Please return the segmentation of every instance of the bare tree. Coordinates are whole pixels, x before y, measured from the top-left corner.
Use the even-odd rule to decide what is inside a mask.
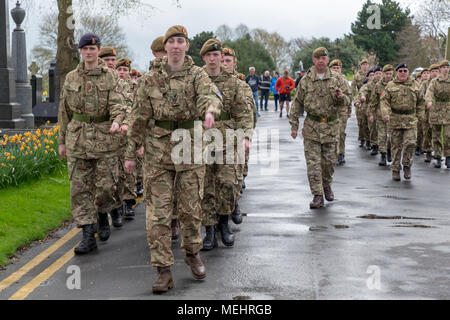
[[[281,35],[276,32],[274,33],[270,33],[263,29],[253,29],[252,32],[252,36],[254,40],[262,44],[272,57],[277,68],[280,70],[288,68],[291,62],[290,59],[291,55],[290,46]]]
[[[248,34],[250,34],[250,29],[244,24],[240,24],[235,28],[234,32],[235,38],[234,40],[238,39],[243,38]]]
[[[234,35],[233,31],[229,26],[225,25],[222,25],[218,27],[215,33],[215,34],[217,38],[218,39],[223,42],[227,41],[231,41],[234,39]]]

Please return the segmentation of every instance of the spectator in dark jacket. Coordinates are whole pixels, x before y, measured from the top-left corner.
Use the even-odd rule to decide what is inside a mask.
[[[274,71],[271,83],[271,87],[270,91],[273,93],[275,105],[275,112],[279,111],[278,110],[278,106],[280,97],[275,87],[277,81],[280,76],[279,72],[278,71]]]
[[[260,79],[255,73],[256,69],[254,67],[250,67],[249,69],[249,73],[250,73],[246,78],[246,80],[247,84],[251,87],[253,94],[254,99],[255,101],[256,107],[258,110],[258,95],[259,83]],[[258,117],[260,117],[260,113],[258,111]]]
[[[301,71],[300,71],[296,80],[295,85],[296,85],[295,87],[297,88],[301,80],[306,73],[306,72],[307,71],[303,70]]]
[[[268,105],[269,95],[271,84],[271,80],[270,73],[271,72],[267,71],[261,76],[259,84],[260,96],[260,109],[262,112],[263,108],[263,101],[265,101],[264,108],[265,111],[268,111]]]

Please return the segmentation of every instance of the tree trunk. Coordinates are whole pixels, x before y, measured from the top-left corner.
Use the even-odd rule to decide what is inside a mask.
[[[72,10],[72,0],[57,0],[58,8],[59,12],[58,21],[57,55],[56,58],[60,75],[60,88],[62,88],[64,84],[66,76],[70,71],[74,70],[80,61],[77,46],[74,37],[75,23]]]

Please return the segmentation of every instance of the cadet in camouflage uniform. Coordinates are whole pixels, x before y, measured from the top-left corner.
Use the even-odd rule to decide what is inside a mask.
[[[364,80],[367,79],[367,74],[370,68],[369,63],[367,59],[363,59],[360,63],[360,68],[361,68],[355,76],[351,86],[353,96],[355,97],[364,84]],[[364,147],[365,142],[369,140],[369,136],[368,127],[366,121],[366,117],[363,116],[363,110],[356,106],[356,114],[358,123],[359,133],[359,141],[361,142],[360,147]]]
[[[346,163],[345,158],[345,149],[346,131],[348,119],[351,118],[352,112],[352,105],[350,100],[348,106],[348,107],[339,109],[339,128],[340,134],[339,134],[338,157],[338,165],[343,165]],[[341,74],[342,77],[346,85],[347,95],[351,97],[351,89],[345,77],[342,73],[342,64],[340,60],[336,59],[331,62],[329,66],[331,70],[337,73]]]
[[[446,165],[449,170],[450,168],[450,84],[449,73],[450,65],[448,60],[443,60],[440,65],[440,76],[431,81],[426,94],[426,104],[430,114],[430,125],[432,126],[433,134],[433,140],[434,156],[437,162],[435,166],[437,168],[441,168],[441,159],[443,155],[446,159]]]
[[[119,80],[116,72],[110,70],[102,60],[98,58],[101,42],[98,36],[91,33],[83,36],[78,44],[83,60],[74,71],[68,73],[63,87],[60,101],[58,119],[61,129],[58,141],[60,155],[68,160],[68,169],[71,188],[71,210],[78,227],[83,229],[83,239],[81,243],[75,250],[75,254],[85,254],[97,248],[95,237],[95,226],[98,212],[99,236],[101,241],[109,240],[110,232],[108,217],[108,213],[115,209],[116,201],[114,197],[119,176],[117,151],[119,147],[120,137],[118,133],[124,117],[122,96],[117,85]]]
[[[206,228],[206,235],[203,241],[203,250],[211,250],[217,247],[216,228],[220,233],[223,244],[228,247],[234,246],[235,239],[228,223],[230,215],[234,212],[241,186],[239,186],[237,164],[243,164],[245,158],[240,159],[235,156],[240,145],[244,143],[244,151],[248,153],[250,144],[249,137],[235,143],[228,145],[227,140],[228,130],[243,130],[247,135],[251,136],[253,128],[253,119],[252,110],[248,103],[240,80],[221,65],[223,55],[221,42],[215,39],[209,39],[203,46],[200,53],[205,63],[204,68],[223,96],[223,108],[220,118],[216,119],[215,129],[219,129],[223,139],[219,144],[216,140],[214,151],[216,161],[207,164],[205,180],[204,198],[202,203],[203,215],[203,223]],[[227,161],[227,148],[232,148],[234,158],[232,164]],[[242,223],[242,216],[240,220],[235,222]],[[223,159],[217,154],[222,153]]]
[[[391,150],[390,141],[390,135],[388,132],[388,128],[387,124],[383,119],[381,114],[380,103],[380,99],[383,92],[387,84],[391,81],[393,77],[394,69],[392,65],[389,64],[383,67],[383,78],[377,82],[373,89],[369,103],[370,121],[376,121],[377,125],[378,138],[377,143],[379,147],[379,151],[381,154],[381,161],[379,162],[379,166],[387,166],[387,149]]]
[[[425,115],[423,125],[423,150],[426,154],[425,162],[429,164],[432,160],[432,153],[433,149],[432,140],[432,127],[430,124],[430,109],[425,108]],[[428,81],[424,82],[422,90],[423,90],[424,96],[426,96],[427,91],[430,84],[432,80],[438,77],[440,73],[439,71],[440,67],[438,64],[433,64],[428,68],[430,72]]]
[[[392,134],[391,139],[393,161],[391,166],[394,181],[401,181],[400,173],[402,162],[404,173],[404,177],[407,181],[411,179],[411,168],[413,164],[415,147],[417,136],[417,126],[418,118],[421,112],[420,107],[423,102],[423,97],[420,96],[418,84],[413,78],[409,76],[409,71],[407,65],[403,63],[397,66],[396,70],[397,74],[394,80],[388,83],[381,97],[381,112],[383,119],[387,122]]]
[[[193,277],[200,280],[206,278],[206,270],[199,253],[202,248],[201,226],[202,218],[201,202],[203,197],[205,170],[202,157],[203,144],[194,141],[194,127],[197,135],[203,133],[201,123],[195,125],[195,121],[205,119],[204,127],[210,130],[214,125],[214,119],[219,117],[222,106],[222,100],[217,88],[203,69],[194,65],[193,59],[185,55],[189,48],[188,34],[183,26],[174,26],[167,31],[164,41],[168,56],[163,58],[159,67],[154,68],[141,79],[135,97],[135,106],[132,111],[128,134],[128,145],[125,157],[127,173],[134,171],[136,151],[139,146],[145,146],[144,170],[145,174],[145,196],[147,208],[147,233],[151,254],[152,265],[158,268],[158,277],[153,286],[153,292],[166,292],[174,286],[170,267],[175,263],[171,245],[171,223],[173,215],[173,196],[177,196],[177,209],[181,225],[182,249],[185,253],[185,261],[191,268]],[[181,144],[174,137],[181,132],[191,148],[190,159],[184,160],[179,158],[175,151]],[[183,158],[190,155],[183,153]],[[186,129],[180,132],[175,129]],[[156,120],[151,125],[151,119]],[[200,153],[200,159],[196,157]]]
[[[417,135],[416,150],[415,155],[419,157],[422,153],[423,132],[423,123],[425,115],[425,113],[422,113],[418,119],[418,126]],[[419,86],[419,92],[423,97],[424,95],[421,90],[422,90],[422,84],[424,80],[423,75],[425,73],[425,69],[424,71],[419,72],[416,77],[416,80]],[[426,109],[424,108],[420,108],[424,110]]]
[[[307,165],[308,177],[311,191],[314,196],[313,201],[310,205],[311,210],[324,207],[324,193],[327,201],[334,201],[334,196],[331,187],[337,155],[337,148],[339,132],[339,108],[347,108],[350,98],[343,95],[346,87],[342,77],[328,68],[329,60],[328,51],[322,47],[313,51],[313,61],[314,65],[302,79],[297,89],[289,122],[291,126],[292,138],[297,139],[299,127],[299,119],[302,109],[306,110],[308,114],[304,122],[303,132],[305,154]]]

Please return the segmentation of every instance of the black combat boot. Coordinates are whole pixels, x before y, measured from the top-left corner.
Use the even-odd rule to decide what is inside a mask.
[[[109,239],[111,232],[108,218],[108,214],[104,213],[98,213],[98,234],[100,241],[105,242]]]
[[[388,162],[392,162],[392,155],[391,150],[392,149],[388,148],[387,153],[387,160]]]
[[[436,162],[435,167],[436,168],[440,169],[442,166],[442,161],[441,157],[435,157]]]
[[[420,147],[416,147],[415,155],[417,156],[421,156],[422,154],[421,148]]]
[[[361,142],[360,140],[360,145],[359,146],[360,148],[364,148],[365,142],[363,139]]]
[[[368,142],[367,140],[366,145],[366,150],[370,151],[371,149],[372,151],[372,146],[369,140]]]
[[[243,220],[243,217],[237,200],[235,204],[235,209],[232,214],[232,220],[234,224],[238,225],[242,224]]]
[[[229,220],[229,216],[223,215],[219,215],[219,219],[218,230],[219,231],[221,235],[221,239],[223,244],[228,247],[233,247],[235,239],[234,240],[234,235],[231,230],[228,222]]]
[[[76,255],[80,255],[87,254],[96,249],[97,249],[97,245],[95,237],[95,228],[93,224],[91,225],[87,225],[83,226],[83,239],[78,247],[75,248],[74,251]]]
[[[446,157],[445,164],[448,169],[450,169],[450,157]]]
[[[136,193],[138,198],[142,197],[144,193],[144,191],[143,186],[141,182],[138,182],[136,185]]]
[[[133,198],[133,200],[125,200],[125,219],[128,220],[134,220],[135,214],[133,207],[135,204],[136,206],[136,202]]]
[[[121,213],[119,212],[119,208],[115,209],[110,213],[112,219],[112,223],[115,228],[121,228],[123,225],[123,221]]]
[[[246,189],[246,182],[245,181],[246,177],[244,176],[243,180],[242,189]]]
[[[385,166],[383,167],[387,166],[387,164],[386,153],[381,153],[381,161],[379,162],[379,166]]]
[[[426,154],[426,158],[424,162],[427,163],[431,163],[432,159],[432,154],[431,152],[427,152]]]
[[[338,157],[338,165],[342,165],[341,166],[345,164],[346,163],[345,159],[345,155],[344,154],[340,154]]]
[[[203,247],[202,251],[210,251],[218,247],[218,243],[216,235],[216,227],[214,226],[207,226],[205,227],[206,231],[206,234],[204,239],[203,240]]]
[[[371,156],[375,156],[378,155],[379,151],[379,149],[378,145],[374,145],[372,149]]]

